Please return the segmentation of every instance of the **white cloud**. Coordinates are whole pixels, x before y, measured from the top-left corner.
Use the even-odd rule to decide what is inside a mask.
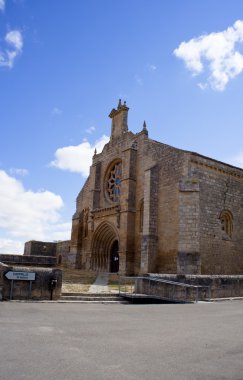
[[[52,114],[55,115],[60,115],[64,112],[62,110],[57,107],[54,107],[52,110]]]
[[[141,86],[143,85],[143,81],[142,78],[137,75],[135,75],[135,80],[138,85]]]
[[[65,224],[62,223],[59,211],[63,206],[63,202],[61,197],[49,191],[44,191],[34,192],[30,190],[25,190],[21,182],[10,176],[3,170],[0,173],[0,230],[2,229],[7,237],[7,239],[18,238],[18,240],[25,241],[33,239],[40,240],[52,240],[59,236],[64,240],[65,239],[70,238],[70,227],[69,223]],[[0,247],[5,250],[9,240],[4,240],[5,238],[0,241]]]
[[[208,86],[208,84],[206,83],[202,83],[200,82],[197,84],[198,86],[201,90],[205,90]]]
[[[0,254],[22,254],[24,251],[24,242],[14,240],[10,239],[0,238]]]
[[[59,223],[55,225],[50,225],[49,228],[49,236],[50,236],[49,240],[58,241],[63,240],[70,239],[71,233],[71,226],[72,228],[71,222],[67,222],[65,223]]]
[[[239,20],[234,23],[234,25],[221,32],[207,34],[192,39],[187,42],[182,42],[177,49],[174,50],[174,54],[185,62],[187,68],[191,71],[193,75],[199,75],[208,70],[209,75],[206,81],[211,87],[214,90],[223,91],[229,80],[240,74],[243,69],[243,56],[237,49],[236,44],[242,44],[243,40],[243,20]],[[201,84],[198,86],[204,89],[205,84]]]
[[[5,37],[6,42],[13,46],[17,51],[21,51],[23,46],[23,40],[21,32],[17,30],[13,30],[9,32],[8,32]]]
[[[97,129],[93,126],[90,127],[85,130],[86,133],[91,134]]]
[[[17,168],[10,168],[9,172],[10,172],[11,175],[18,175],[23,177],[29,174],[27,169]]]
[[[0,0],[0,10],[3,11],[4,11],[5,7],[5,0]]]
[[[243,168],[243,152],[241,152],[232,157],[226,160],[226,162],[227,162],[232,165],[242,168]]]
[[[92,163],[92,159],[95,148],[97,151],[97,153],[101,152],[105,144],[109,141],[109,137],[104,135],[92,145],[92,144],[85,139],[80,145],[74,146],[70,146],[59,148],[55,153],[55,160],[50,163],[51,166],[64,170],[67,170],[73,172],[79,173],[84,177],[88,176],[89,172],[89,168]]]
[[[15,60],[18,55],[21,54],[23,46],[23,38],[21,32],[17,30],[13,30],[9,32],[5,35],[5,40],[6,44],[11,48],[6,48],[5,51],[0,51],[0,67],[5,67],[12,68]]]
[[[157,66],[153,64],[148,64],[147,66],[149,71],[153,71],[152,72],[157,70]]]

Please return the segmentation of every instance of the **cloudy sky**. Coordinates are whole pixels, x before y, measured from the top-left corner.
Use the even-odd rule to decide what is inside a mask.
[[[0,253],[23,253],[23,242],[33,239],[52,240],[70,239],[71,218],[75,210],[75,199],[88,174],[92,156],[95,148],[100,151],[109,138],[110,132],[109,112],[117,105],[119,97],[129,105],[129,129],[135,132],[140,131],[146,119],[150,137],[175,147],[198,152],[243,168],[243,0],[122,0],[40,0],[0,0],[0,226]]]

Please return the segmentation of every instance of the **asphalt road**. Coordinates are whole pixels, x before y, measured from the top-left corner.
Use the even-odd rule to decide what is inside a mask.
[[[0,380],[34,380],[75,379],[103,380],[132,379],[195,380],[200,379],[243,380],[243,301],[232,301],[208,304],[165,305],[84,304],[12,303],[6,302],[0,303]]]

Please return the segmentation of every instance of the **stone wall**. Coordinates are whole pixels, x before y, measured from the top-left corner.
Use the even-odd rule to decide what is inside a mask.
[[[33,266],[47,266],[49,267],[56,266],[57,262],[56,261],[56,257],[44,256],[34,256],[16,255],[0,254],[0,262],[11,265]]]
[[[179,238],[178,245],[177,268],[177,273],[182,273],[201,274],[200,244],[199,243],[200,236],[199,221],[199,183],[198,179],[187,177],[180,179],[179,186]]]
[[[177,262],[177,256],[179,245],[179,220],[180,216],[179,211],[179,196],[178,185],[181,178],[187,174],[187,154],[184,152],[166,145],[157,143],[156,154],[154,158],[158,161],[159,171],[158,210],[158,250],[157,265],[154,272],[158,271],[166,273],[172,273],[176,272]]]
[[[203,287],[204,298],[210,298],[214,299],[219,298],[243,297],[243,275],[194,275],[160,274],[150,274],[149,276],[150,278],[161,279],[194,285]],[[207,287],[209,290],[205,291]]]
[[[170,301],[179,302],[196,302],[200,300],[204,300],[208,299],[210,295],[209,288],[206,286],[194,286],[190,284],[185,283],[180,285],[176,282],[168,281],[160,279],[155,279],[151,280],[148,276],[148,278],[138,278],[135,282],[135,293],[148,295],[153,297]]]
[[[42,265],[46,266],[61,265],[73,267],[77,266],[76,265],[76,254],[72,255],[70,247],[71,247],[71,243],[70,239],[65,241],[51,242],[33,241],[25,242],[24,256],[18,260],[17,258],[13,260],[8,260],[9,263],[23,263],[23,265]],[[7,254],[3,261],[7,260]]]
[[[243,274],[243,178],[243,174],[241,170],[222,163],[205,158],[198,155],[193,155],[191,161],[191,172],[194,177],[198,178],[200,191],[199,192],[199,225],[200,237],[199,241],[201,258],[201,274]],[[222,224],[220,219],[220,215],[223,210],[228,210],[232,215],[232,221],[233,229],[231,237],[222,230]]]
[[[63,241],[57,242],[56,250],[57,264],[66,266],[75,267],[76,263],[76,255],[72,255],[70,252],[71,241],[69,240],[65,241]]]
[[[40,255],[47,256],[51,256],[55,257],[56,255],[56,242],[48,242],[36,241],[32,240],[25,243],[24,254],[25,255],[42,256]]]
[[[178,253],[177,260],[177,273],[180,274],[200,274],[201,272],[201,256],[199,252],[183,252],[179,251]]]
[[[155,166],[145,171],[144,202],[144,212],[143,231],[141,245],[141,262],[140,273],[146,273],[155,270],[156,266],[157,257],[158,249],[158,193],[159,175],[158,166]]]
[[[3,298],[3,294],[4,278],[4,273],[6,272],[4,272],[8,267],[7,265],[1,262],[0,263],[0,300],[1,302]]]
[[[58,269],[46,268],[32,267],[8,266],[0,264],[0,287],[2,287],[2,294],[3,300],[9,300],[10,296],[11,285],[11,281],[6,278],[5,274],[10,271],[19,272],[33,272],[37,275],[35,281],[32,281],[30,294],[30,281],[25,281],[17,280],[13,282],[13,300],[50,300],[51,294],[50,282],[53,278],[57,280],[57,285],[53,292],[53,300],[59,299],[61,295],[62,279],[62,271]]]

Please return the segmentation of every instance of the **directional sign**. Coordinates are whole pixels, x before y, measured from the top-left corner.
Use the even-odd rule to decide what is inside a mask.
[[[10,280],[17,280],[34,281],[35,279],[35,277],[36,273],[32,272],[21,272],[7,271],[9,272],[5,273],[6,278]]]

